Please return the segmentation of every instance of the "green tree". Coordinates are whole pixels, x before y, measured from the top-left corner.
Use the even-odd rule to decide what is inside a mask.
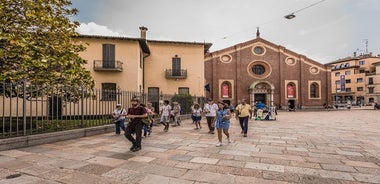
[[[71,7],[71,2],[67,0],[0,0],[0,84],[4,81],[15,83],[24,81],[35,86],[69,86],[73,89],[86,88],[93,88],[94,82],[89,71],[84,68],[86,61],[77,54],[86,49],[83,43],[75,43],[72,38],[79,34],[74,30],[79,26],[79,22],[69,20],[77,14],[78,10]]]
[[[171,102],[177,102],[181,105],[181,109],[183,112],[184,113],[190,113],[191,111],[191,107],[193,104],[193,100],[191,95],[187,94],[178,94],[174,95],[171,99]]]

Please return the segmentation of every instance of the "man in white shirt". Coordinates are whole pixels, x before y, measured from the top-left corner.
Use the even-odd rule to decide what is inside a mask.
[[[214,134],[215,126],[215,121],[216,113],[218,109],[218,105],[217,104],[212,101],[214,100],[208,99],[208,103],[204,105],[204,111],[206,118],[209,129],[209,132],[207,133]]]

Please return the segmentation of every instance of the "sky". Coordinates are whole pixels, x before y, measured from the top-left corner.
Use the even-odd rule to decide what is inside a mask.
[[[212,43],[211,52],[251,40],[256,38],[256,28],[260,28],[260,37],[275,44],[283,46],[290,50],[321,63],[327,63],[350,56],[355,52],[362,54],[372,52],[374,56],[380,54],[380,0],[72,0],[72,8],[76,8],[80,11],[73,19],[82,23],[77,30],[80,34],[129,37],[136,38],[140,37],[139,27],[144,26],[148,28],[147,35],[148,40],[182,41],[191,42],[203,42]],[[293,13],[297,16],[292,19],[287,19],[283,16]]]

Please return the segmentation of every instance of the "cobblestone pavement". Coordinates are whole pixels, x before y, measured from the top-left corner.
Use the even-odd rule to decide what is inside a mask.
[[[0,184],[11,183],[24,184],[39,183],[43,184],[66,183],[124,183],[159,184],[164,183],[183,184],[215,183],[219,184],[240,183],[273,183],[277,184],[288,183],[340,183],[344,184],[363,183],[380,183],[380,111],[352,109],[350,110],[307,112],[280,112],[276,121],[250,121],[248,137],[243,137],[238,123],[235,119],[231,123],[231,133],[232,143],[225,143],[220,147],[216,147],[217,139],[216,134],[208,134],[207,126],[202,119],[203,128],[199,130],[194,130],[194,125],[188,120],[182,122],[182,126],[170,128],[169,132],[162,132],[162,126],[155,126],[151,136],[143,139],[143,149],[137,152],[130,152],[128,148],[132,145],[122,136],[115,136],[111,133],[31,147],[0,152]]]

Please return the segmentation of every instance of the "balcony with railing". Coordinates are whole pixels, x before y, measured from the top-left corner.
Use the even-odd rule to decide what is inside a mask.
[[[187,77],[187,70],[185,69],[180,69],[176,70],[170,69],[166,69],[166,75],[165,75],[167,79],[186,79]]]
[[[123,70],[122,64],[124,64],[120,61],[116,61],[102,60],[94,60],[94,70],[97,71],[115,71],[122,72]]]

